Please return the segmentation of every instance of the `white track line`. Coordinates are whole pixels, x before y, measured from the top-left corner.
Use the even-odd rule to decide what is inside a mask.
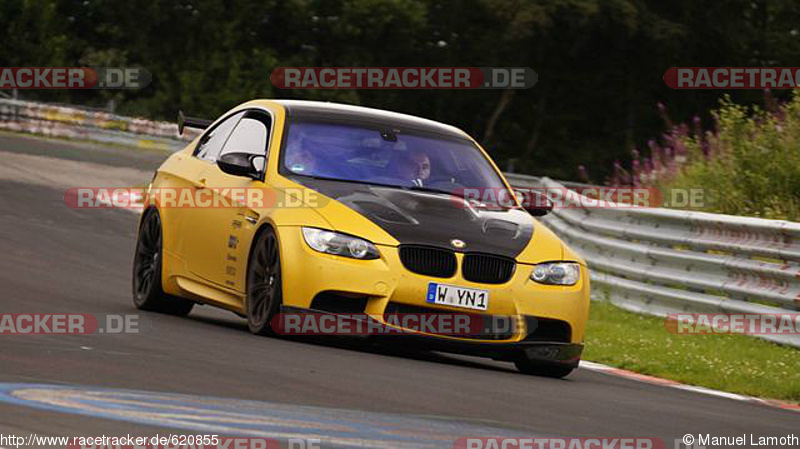
[[[626,370],[588,361],[580,361],[580,368],[584,368],[589,370],[608,374],[650,384],[663,386],[706,395],[724,398],[746,402],[756,403],[782,409],[796,412],[800,412],[800,404],[777,400],[762,399],[760,398],[732,393],[701,387],[682,384],[676,381],[641,374]]]

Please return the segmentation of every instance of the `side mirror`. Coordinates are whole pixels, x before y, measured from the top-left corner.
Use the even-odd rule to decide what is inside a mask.
[[[546,215],[551,212],[553,208],[553,204],[549,199],[545,193],[534,190],[516,190],[520,202],[525,210],[533,216],[537,217]]]
[[[218,158],[217,164],[222,171],[228,174],[256,179],[260,179],[260,173],[254,163],[254,159],[261,157],[257,155],[246,153],[226,153]]]

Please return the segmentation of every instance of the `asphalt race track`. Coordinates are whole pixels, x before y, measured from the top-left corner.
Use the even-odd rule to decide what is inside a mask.
[[[0,335],[0,434],[70,436],[184,434],[259,435],[282,439],[293,436],[320,438],[324,446],[451,447],[454,438],[473,436],[657,437],[665,440],[669,449],[685,434],[782,436],[797,430],[800,418],[797,413],[643,383],[580,369],[564,381],[520,375],[510,364],[440,354],[371,347],[360,343],[324,344],[320,342],[258,337],[249,334],[241,317],[207,307],[196,307],[187,319],[142,313],[139,334],[47,335]],[[0,313],[57,313],[138,314],[131,302],[131,271],[136,215],[126,210],[72,210],[62,198],[67,187],[140,185],[147,182],[165,154],[0,134]]]

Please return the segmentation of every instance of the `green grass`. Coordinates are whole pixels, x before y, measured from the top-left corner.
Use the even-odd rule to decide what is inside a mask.
[[[680,335],[668,333],[664,326],[664,319],[631,313],[604,301],[593,301],[587,331],[584,359],[628,370],[673,380],[687,384],[747,395],[800,402],[800,350],[771,343],[752,337],[740,335]]]

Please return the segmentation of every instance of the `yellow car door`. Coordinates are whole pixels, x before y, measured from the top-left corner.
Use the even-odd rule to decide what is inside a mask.
[[[204,203],[213,198],[213,194],[209,186],[209,180],[214,178],[219,170],[216,163],[224,145],[234,129],[246,112],[240,111],[222,119],[204,133],[191,156],[187,156],[178,165],[185,166],[187,178],[184,186],[174,194],[179,197],[165,210],[176,218],[173,226],[176,230],[176,250],[190,272],[204,280],[210,280],[208,266],[211,261],[207,259],[208,253],[203,248],[209,241],[209,235],[222,235],[224,224],[211,219],[210,207],[204,207]],[[190,201],[179,201],[187,196]]]
[[[271,117],[267,112],[256,110],[247,110],[239,120],[224,144],[217,158],[217,163],[204,172],[205,187],[212,202],[211,207],[197,207],[193,214],[195,223],[193,231],[195,242],[188,250],[191,256],[190,268],[192,272],[216,285],[242,293],[245,289],[245,271],[250,241],[259,217],[258,210],[269,197],[262,181],[265,169],[271,122]],[[226,160],[248,163],[249,171],[241,166],[237,167],[226,164]],[[225,167],[247,171],[242,173]]]

